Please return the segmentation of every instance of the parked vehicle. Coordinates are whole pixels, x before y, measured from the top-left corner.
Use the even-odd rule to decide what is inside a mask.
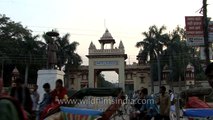
[[[48,112],[44,112],[42,116],[42,120],[54,120],[51,118],[57,117],[57,120],[83,120],[81,119],[88,120],[109,120],[112,115],[116,113],[116,111],[118,111],[122,104],[124,99],[125,99],[125,95],[122,90],[122,88],[86,88],[77,92],[70,97],[67,101],[63,101],[63,103],[48,108]]]
[[[213,102],[213,101],[211,101],[212,93],[213,93],[212,88],[196,88],[187,90],[181,92],[181,96],[185,101],[185,106],[183,110],[183,117],[188,118],[190,120],[213,120],[213,109],[207,102]]]

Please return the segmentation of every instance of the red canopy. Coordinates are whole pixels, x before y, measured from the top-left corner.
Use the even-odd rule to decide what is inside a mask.
[[[210,108],[210,106],[208,104],[197,97],[190,97],[189,96],[188,101],[186,104],[186,108]]]

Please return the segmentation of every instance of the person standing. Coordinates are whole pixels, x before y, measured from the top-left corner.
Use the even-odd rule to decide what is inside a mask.
[[[37,110],[38,106],[39,97],[40,97],[37,91],[38,87],[38,85],[33,85],[33,90],[31,94],[31,96],[33,104],[32,110],[35,111]]]
[[[0,120],[26,120],[28,119],[26,114],[25,113],[23,109],[18,101],[18,100],[15,99],[7,95],[4,95],[2,94],[3,82],[2,78],[0,78]]]
[[[170,98],[170,102],[171,106],[170,109],[171,111],[175,111],[175,96],[172,90],[170,88],[169,92]]]
[[[170,88],[169,92],[171,104],[175,103],[174,102],[174,94],[172,90]]]
[[[170,119],[174,119],[175,111],[176,113],[175,102],[176,102],[175,97],[173,90],[170,89],[169,91],[170,99],[170,105],[171,103],[170,110]]]
[[[165,86],[161,86],[160,89],[160,94],[161,92],[159,99],[159,101],[158,101],[160,105],[160,120],[170,120],[170,96],[167,92],[166,94],[166,87]]]
[[[10,97],[11,96],[15,98],[15,99],[19,101],[19,102],[23,107],[26,112],[28,112],[28,114],[31,114],[32,112],[32,101],[29,89],[28,88],[24,86],[24,81],[20,78],[16,78],[18,79],[15,79],[16,86],[11,89]]]
[[[39,95],[37,91],[38,87],[39,86],[35,84],[34,83],[33,88],[31,95],[31,98],[33,103],[32,110],[33,113],[32,114],[33,118],[36,118],[36,115],[38,111],[38,105],[39,99]]]

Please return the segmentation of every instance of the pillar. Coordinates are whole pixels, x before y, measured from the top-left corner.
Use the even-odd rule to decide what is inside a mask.
[[[89,81],[88,79],[89,84],[89,88],[94,88],[94,77],[95,73],[94,75],[94,69],[91,69],[91,67],[89,67]]]
[[[55,83],[57,79],[59,79],[63,80],[63,84],[64,82],[64,74],[66,74],[62,71],[56,70],[39,70],[38,73],[37,81],[38,89],[38,93],[40,94],[40,98],[39,102],[40,101],[44,98],[42,98],[44,93],[45,93],[43,89],[43,84],[48,83],[50,84],[51,90],[55,89]]]
[[[119,65],[119,87],[123,88],[123,91],[125,91],[125,72],[124,63],[121,63],[120,67]]]

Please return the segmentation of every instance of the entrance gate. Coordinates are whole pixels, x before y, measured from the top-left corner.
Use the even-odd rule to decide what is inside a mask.
[[[114,47],[115,41],[108,30],[107,28],[106,30],[102,37],[100,38],[99,42],[102,48],[98,49],[97,49],[95,45],[91,41],[89,48],[89,53],[90,54],[86,55],[89,60],[89,66],[82,66],[77,70],[71,70],[69,74],[68,75],[68,80],[65,81],[68,88],[70,88],[78,90],[84,87],[96,88],[97,86],[97,77],[101,72],[102,71],[115,71],[118,75],[118,86],[124,89],[132,92],[133,91],[141,88],[142,87],[149,87],[149,82],[150,80],[149,75],[150,67],[146,64],[142,60],[140,55],[137,56],[138,61],[138,65],[137,63],[133,63],[132,65],[126,65],[127,54],[125,54],[125,50],[122,42],[121,40],[118,47]],[[111,47],[107,49],[105,46],[107,45]]]
[[[87,56],[89,60],[89,87],[91,87],[92,88],[97,86],[96,76],[98,71],[101,70],[110,71],[112,70],[117,72],[118,74],[118,86],[123,88],[124,90],[125,88],[125,70],[124,72],[125,66],[125,60],[127,57],[127,56],[124,52],[124,47],[122,42],[121,40],[118,48],[114,48],[115,41],[107,29],[105,32],[99,41],[99,42],[101,45],[101,49],[96,49],[96,46],[91,42],[89,49],[89,55],[87,55]],[[106,44],[110,44],[111,48],[109,49],[105,49],[105,46]]]

